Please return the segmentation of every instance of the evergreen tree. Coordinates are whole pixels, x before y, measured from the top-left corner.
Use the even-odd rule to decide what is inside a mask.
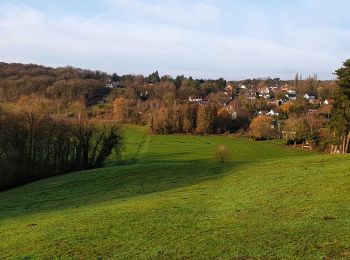
[[[111,79],[113,82],[117,82],[120,81],[121,77],[119,76],[115,73],[113,73],[111,77]]]
[[[159,83],[160,81],[160,77],[158,71],[155,71],[155,72],[149,75],[148,80],[149,83],[154,83],[152,84],[156,83]]]
[[[222,78],[218,78],[220,79],[216,80],[216,83],[219,90],[223,90],[226,86],[226,81]]]
[[[334,133],[335,142],[333,147],[331,153],[336,153],[339,145],[340,149],[340,153],[347,153],[349,149],[350,133],[350,59],[349,59],[343,63],[343,67],[339,68],[335,73],[337,76],[337,82],[338,88],[335,95],[335,101],[331,113],[331,117],[330,126]]]
[[[181,87],[182,81],[184,80],[184,76],[182,74],[181,76],[177,76],[175,79],[175,84],[177,89]]]
[[[295,90],[298,89],[299,85],[299,75],[300,74],[296,73],[294,81],[294,88]]]

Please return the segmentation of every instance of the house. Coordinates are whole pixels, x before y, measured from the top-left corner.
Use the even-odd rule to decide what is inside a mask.
[[[271,95],[269,94],[263,94],[261,95],[262,94],[258,95],[266,99],[270,99],[271,97]]]
[[[245,97],[247,100],[251,100],[252,101],[256,99],[256,93],[252,92],[247,92],[246,94],[245,92]]]
[[[261,109],[258,113],[259,116],[265,115],[269,112],[268,111],[262,110]]]
[[[116,88],[118,85],[118,83],[109,79],[109,80],[106,81],[105,87],[108,88]]]
[[[270,111],[262,110],[261,109],[258,113],[258,116],[266,115],[267,116],[278,116],[279,114],[271,109]]]
[[[239,86],[235,88],[235,92],[233,94],[237,95],[238,96],[241,92],[245,92],[247,89],[248,88],[244,85],[239,85]],[[234,88],[231,84],[230,86],[234,89]]]
[[[288,93],[287,95],[286,93],[286,98],[292,101],[295,101],[297,98],[296,93]]]
[[[336,101],[334,99],[330,98],[328,99],[327,99],[322,103],[325,105],[331,105]]]
[[[261,87],[263,88],[259,88],[258,91],[260,94],[269,94],[270,93],[270,89],[267,87]]]
[[[314,94],[310,94],[306,93],[305,95],[304,93],[304,97],[303,95],[304,99],[309,100],[315,100],[316,98]]]
[[[192,98],[191,95],[188,100],[190,101],[188,102],[202,102],[203,100],[203,98],[201,97],[196,97]]]
[[[271,116],[278,116],[279,114],[271,109],[266,115]]]

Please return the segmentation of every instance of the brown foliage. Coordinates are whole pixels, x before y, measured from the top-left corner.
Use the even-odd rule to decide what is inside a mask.
[[[116,98],[114,102],[113,103],[114,111],[113,109],[114,118],[115,118],[117,122],[132,123],[137,123],[138,119],[138,112],[136,110],[137,101],[133,99],[129,99],[121,97],[120,98]]]
[[[284,113],[288,113],[292,110],[293,106],[294,105],[290,102],[287,102],[282,105],[282,110]]]
[[[217,114],[217,109],[215,105],[210,104],[208,105],[200,105],[198,110],[196,123],[197,125],[196,132],[199,134],[210,134],[214,132],[215,122],[215,121]]]
[[[218,146],[216,150],[215,156],[218,162],[219,162],[223,163],[228,161],[230,154],[230,152],[227,146],[228,145],[222,144]]]
[[[263,139],[269,139],[274,136],[275,130],[274,132],[273,125],[273,120],[271,117],[265,116],[258,116],[253,119],[250,125],[250,135],[256,139],[260,140]]]
[[[227,131],[230,126],[232,120],[232,116],[229,112],[227,108],[220,108],[217,114],[217,132],[219,133],[223,133]]]
[[[163,134],[167,134],[172,133],[172,115],[167,107],[163,107],[156,111],[152,119],[151,126],[152,131],[153,131],[156,133]]]
[[[101,88],[104,84],[103,78],[105,78],[108,74],[96,71],[84,70],[70,67],[60,68],[53,68],[29,64],[31,65],[0,63],[0,102],[13,102],[18,100],[21,96],[28,95],[34,95],[44,96],[51,99],[59,99],[65,102],[70,102],[74,99],[78,99],[82,96],[86,95],[89,96],[96,89]]]

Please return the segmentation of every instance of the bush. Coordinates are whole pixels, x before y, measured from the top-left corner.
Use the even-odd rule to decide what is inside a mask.
[[[230,154],[230,152],[228,148],[225,144],[222,144],[218,146],[216,151],[215,156],[218,162],[219,162],[223,163],[228,161]]]

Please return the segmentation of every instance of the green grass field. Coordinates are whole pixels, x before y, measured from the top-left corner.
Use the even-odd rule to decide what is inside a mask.
[[[256,258],[271,259],[282,258],[319,259],[326,258],[345,259],[350,257],[350,157],[321,155],[290,149],[273,144],[221,136],[210,137],[190,136],[154,136],[146,134],[146,129],[128,126],[125,130],[126,142],[123,157],[124,166],[116,166],[112,159],[106,168],[69,174],[40,181],[0,193],[0,258],[85,258],[156,259],[229,259]],[[214,160],[214,149],[221,143],[227,144],[231,151],[231,160],[223,165]]]

